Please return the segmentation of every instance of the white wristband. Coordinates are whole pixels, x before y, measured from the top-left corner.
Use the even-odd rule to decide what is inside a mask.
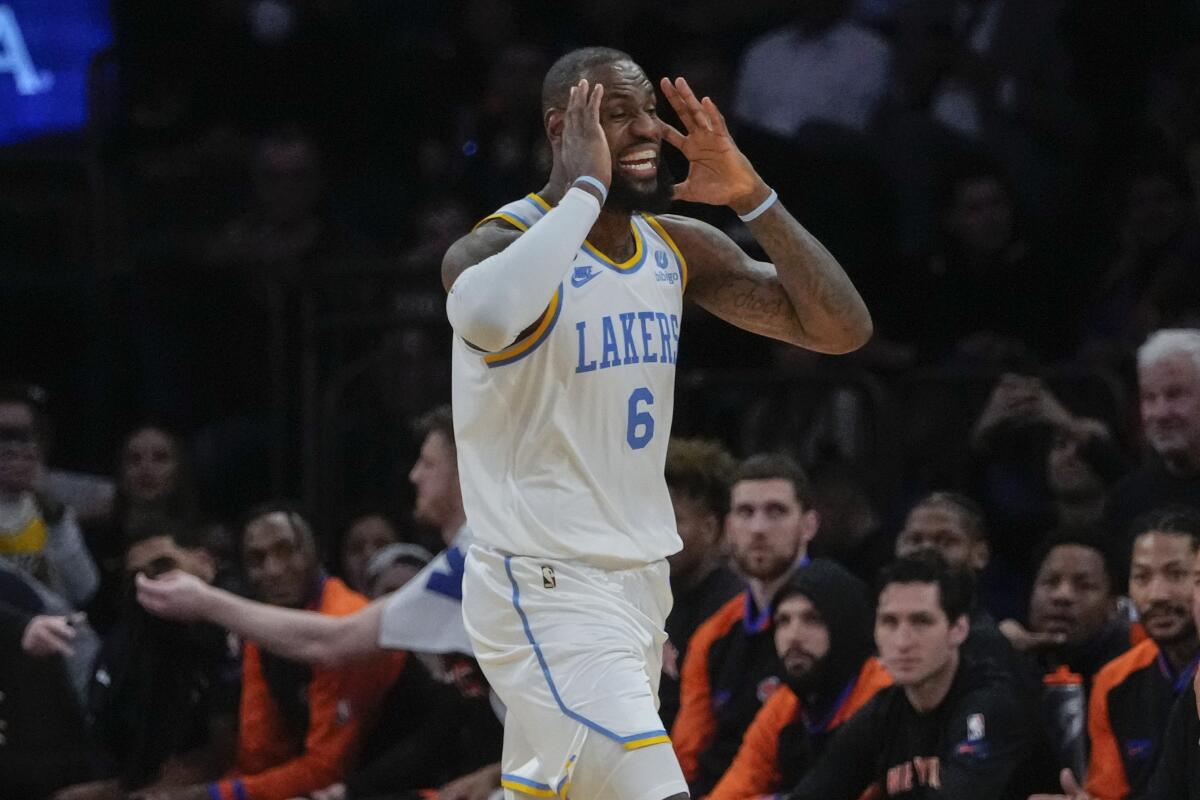
[[[572,185],[582,182],[590,185],[598,190],[601,195],[601,204],[603,205],[607,197],[608,190],[601,180],[589,175],[583,175],[576,178]]]
[[[756,208],[744,215],[738,215],[740,220],[744,222],[750,222],[756,219],[768,210],[778,199],[776,191],[772,189],[766,199]]]

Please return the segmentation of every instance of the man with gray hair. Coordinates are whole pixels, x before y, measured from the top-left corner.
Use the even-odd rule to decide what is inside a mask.
[[[1153,453],[1144,464],[1121,480],[1112,490],[1108,514],[1113,535],[1125,535],[1132,520],[1144,513],[1169,504],[1183,504],[1200,510],[1200,329],[1165,329],[1152,334],[1138,350],[1137,358],[1141,420],[1145,437]]]

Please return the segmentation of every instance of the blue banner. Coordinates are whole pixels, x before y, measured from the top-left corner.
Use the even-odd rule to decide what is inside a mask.
[[[86,91],[89,63],[96,53],[109,45],[112,39],[107,0],[0,0],[0,145],[23,141],[40,135],[79,128],[86,120]]]

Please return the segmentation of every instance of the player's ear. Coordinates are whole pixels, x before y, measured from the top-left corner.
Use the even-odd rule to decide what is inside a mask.
[[[544,113],[544,125],[549,139],[552,145],[558,145],[561,141],[565,124],[565,110],[558,108],[549,108]]]

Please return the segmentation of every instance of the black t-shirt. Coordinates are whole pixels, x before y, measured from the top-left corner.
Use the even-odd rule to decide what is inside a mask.
[[[1190,685],[1177,700],[1172,710],[1164,736],[1160,758],[1144,800],[1200,800],[1200,718],[1197,713],[1194,685]]]
[[[1150,461],[1126,476],[1113,487],[1109,500],[1108,517],[1110,532],[1119,542],[1127,539],[1130,527],[1136,518],[1143,514],[1168,505],[1181,504],[1200,511],[1200,473],[1184,479],[1168,473],[1160,458],[1152,455]]]
[[[1037,741],[1034,717],[1011,676],[989,664],[962,661],[944,702],[924,715],[913,708],[901,686],[884,689],[843,726],[818,761],[789,796],[789,800],[854,800],[873,785],[883,797],[916,800],[1025,800],[1031,787],[1030,763]]]
[[[240,653],[225,632],[211,625],[167,622],[135,607],[106,639],[96,664],[89,693],[89,715],[94,735],[107,754],[110,774],[120,779],[125,788],[139,788],[155,780],[159,769],[171,756],[180,755],[209,744],[213,719],[236,720],[240,693]]]

